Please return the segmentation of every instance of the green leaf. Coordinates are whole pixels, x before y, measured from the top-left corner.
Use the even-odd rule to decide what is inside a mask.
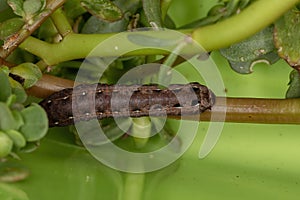
[[[12,94],[16,95],[16,103],[24,103],[26,100],[27,99],[27,95],[22,85],[18,82],[11,78],[9,78],[10,84],[12,88],[11,87],[12,91]]]
[[[17,87],[13,87],[12,89],[12,93],[16,95],[16,103],[24,103],[26,101],[27,97],[27,95],[24,89],[24,88]]]
[[[0,158],[6,157],[11,151],[13,146],[13,142],[4,132],[0,131]],[[1,191],[0,193],[1,195]],[[1,197],[0,199],[2,199]]]
[[[5,73],[8,77],[10,71],[8,67],[6,66],[1,66],[0,69],[0,71],[4,72],[4,75]]]
[[[164,22],[167,16],[167,13],[172,2],[172,0],[161,0],[161,13],[162,19]]]
[[[35,103],[32,103],[31,106],[30,106],[26,108],[21,111],[21,114],[24,120],[24,125],[20,127],[20,132],[25,136],[26,140],[30,142],[39,140],[45,136],[47,132],[48,128],[48,119],[46,114],[42,107]]]
[[[45,6],[45,0],[25,0],[23,4],[23,9],[25,13],[27,19],[28,19],[32,18],[35,15],[39,13],[39,11],[41,11]]]
[[[208,16],[199,20],[193,22],[185,25],[179,28],[182,29],[189,29],[197,27],[201,27],[207,25],[215,23],[223,17],[223,13],[218,13],[220,14],[209,16]]]
[[[13,10],[16,15],[20,16],[25,20],[30,22],[30,20],[42,10],[44,9],[46,5],[46,1],[44,0],[8,0],[7,2],[8,4]]]
[[[252,67],[257,63],[262,62],[270,64],[276,62],[279,58],[275,52],[275,48],[273,42],[273,27],[269,27],[249,38],[239,43],[235,44],[230,47],[225,49],[221,49],[220,52],[229,62],[233,70],[239,73],[243,74],[247,74],[252,72]]]
[[[114,4],[118,6],[123,12],[124,13],[129,12],[131,14],[135,14],[137,11],[141,6],[142,5],[140,0],[114,0]]]
[[[28,142],[27,141],[26,146],[21,149],[20,148],[20,152],[25,153],[29,153],[33,152],[38,149],[39,145],[40,146],[39,142]]]
[[[24,21],[20,18],[12,18],[0,23],[0,39],[3,40],[4,40],[10,36],[14,34],[20,30],[24,24]]]
[[[15,121],[15,129],[18,130],[23,124],[24,126],[24,121],[20,112],[21,111],[15,110],[13,110],[11,111]]]
[[[18,149],[24,147],[26,145],[26,141],[23,135],[19,132],[15,130],[9,130],[5,131],[5,132],[13,142],[14,146],[18,148]]]
[[[16,95],[10,95],[7,100],[6,103],[10,108],[16,101]]]
[[[164,24],[166,28],[171,29],[176,29],[176,25],[172,18],[171,18],[168,14],[164,20]]]
[[[149,24],[154,23],[158,26],[156,27],[162,27],[161,12],[160,4],[160,0],[143,0],[143,8]]]
[[[112,22],[106,21],[102,19],[98,18],[94,16],[91,16],[85,24],[82,29],[82,33],[90,34],[93,33],[106,33],[117,32],[121,32],[126,30],[129,22],[128,19],[124,18],[120,19],[120,20]]]
[[[85,13],[87,11],[81,6],[80,1],[81,0],[67,0],[64,5],[64,10],[66,14],[67,17],[71,19],[75,19]]]
[[[24,18],[25,18],[25,13],[23,9],[23,0],[7,0],[8,5],[11,7],[15,14]]]
[[[237,9],[238,9],[239,3],[240,0],[232,0],[228,2],[226,6],[226,10],[225,8],[226,11],[224,15],[226,17],[228,17],[236,13]]]
[[[207,25],[212,24],[230,17],[237,14],[238,13],[247,6],[251,3],[251,0],[229,0],[231,1],[227,1],[219,2],[211,8],[208,12],[207,16],[199,19],[195,21],[181,27],[179,28],[183,29],[187,29],[204,26]]]
[[[81,5],[89,12],[93,15],[98,17],[104,20],[109,21],[115,21],[120,20],[123,16],[123,14],[121,10],[112,2],[108,0],[87,0],[85,1],[81,1]]]
[[[281,18],[275,23],[275,30],[274,37],[276,48],[277,46],[279,56],[286,60],[291,66],[299,66],[300,64],[300,50],[299,52],[300,44],[300,39],[299,41],[300,33],[300,12],[298,9],[294,8],[288,12]]]
[[[286,98],[300,98],[300,75],[298,71],[297,70],[293,70],[290,75],[290,78],[289,87],[286,94]]]
[[[38,30],[38,38],[47,42],[52,43],[54,42],[56,37],[57,37],[58,33],[58,32],[52,20],[51,19],[47,19],[40,27]]]
[[[21,64],[25,62],[36,62],[36,57],[32,54],[31,54],[28,52],[22,49],[18,48],[17,49],[13,51],[7,59],[7,61],[13,63],[17,65]]]
[[[31,87],[41,78],[42,74],[39,68],[35,64],[31,63],[23,63],[11,69],[11,73],[20,77],[24,79],[24,88],[29,88]]]
[[[29,199],[26,193],[23,191],[11,185],[3,183],[0,183],[0,199],[3,200],[29,200]]]
[[[13,115],[7,104],[0,102],[0,130],[4,130],[5,131],[11,129],[16,129],[17,125],[15,122],[14,116]]]
[[[0,100],[1,102],[5,102],[12,93],[12,91],[9,81],[7,74],[5,74],[5,72],[1,70],[0,71]]]
[[[7,3],[7,1],[0,1],[0,22],[4,22],[4,21],[9,19],[15,17],[15,14],[14,14],[12,9],[11,8]]]

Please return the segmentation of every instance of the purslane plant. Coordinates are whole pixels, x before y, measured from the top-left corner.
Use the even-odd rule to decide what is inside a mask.
[[[5,92],[0,97],[2,108],[0,119],[1,146],[0,157],[4,157],[12,152],[25,147],[26,143],[35,142],[42,138],[47,131],[47,120],[44,113],[36,103],[26,107],[19,105],[25,102],[23,87],[31,95],[43,98],[54,92],[73,85],[73,80],[82,61],[96,45],[120,32],[129,36],[135,34],[132,30],[142,27],[152,27],[152,29],[144,30],[145,34],[155,38],[168,37],[172,28],[185,34],[205,48],[208,52],[221,49],[221,53],[227,58],[233,69],[241,73],[250,73],[251,66],[258,62],[264,62],[273,63],[281,57],[289,62],[292,57],[295,70],[291,75],[291,84],[286,97],[293,98],[300,96],[298,64],[299,56],[293,52],[294,47],[289,50],[289,44],[297,38],[298,22],[298,10],[296,6],[299,0],[222,1],[210,10],[206,17],[177,29],[167,12],[171,1],[109,0],[70,1],[56,0],[49,1],[19,0],[8,0],[3,10],[7,14],[1,15],[0,34],[1,43],[0,56],[2,73],[1,86]],[[227,100],[228,121],[243,122],[288,123],[299,123],[299,99],[280,100],[258,99],[237,99],[233,98]],[[143,51],[134,51],[125,55],[126,58],[118,59],[105,74],[105,83],[115,83],[119,77],[129,69],[142,64],[152,61],[166,64],[166,52],[154,48]],[[149,132],[149,119],[136,119],[133,129],[137,129],[137,124],[143,124],[144,130]],[[10,118],[11,112],[18,113],[11,123],[23,123],[16,127],[5,127],[6,123]],[[101,51],[97,56],[103,57],[110,56],[120,56],[117,51]],[[180,59],[169,57],[169,66],[181,63]],[[244,109],[253,104],[258,105],[257,109]],[[41,132],[31,131],[36,128],[40,128],[37,124],[42,124]],[[208,120],[210,113],[208,112],[200,117]],[[29,119],[40,119],[39,123],[28,122]],[[244,66],[244,70],[236,70],[235,65]],[[137,146],[142,147],[146,140],[137,142]],[[157,60],[156,55],[163,55],[165,59]],[[17,87],[23,96],[8,91],[17,91]],[[285,22],[293,19],[291,25],[287,27]],[[185,52],[195,56],[198,52]],[[135,43],[128,43],[128,49]],[[285,40],[287,35],[293,37]],[[275,46],[273,40],[273,33],[275,37]],[[250,49],[254,54],[246,52]],[[22,101],[14,100],[22,97]],[[284,53],[277,55],[283,49]],[[158,70],[158,74],[165,73]],[[113,128],[115,132],[121,130]],[[217,108],[224,110],[216,104]],[[144,80],[147,84],[150,80]],[[9,85],[7,80],[11,80]]]

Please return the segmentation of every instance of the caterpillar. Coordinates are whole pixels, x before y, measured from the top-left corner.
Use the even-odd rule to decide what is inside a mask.
[[[85,84],[79,85],[73,88],[67,88],[52,94],[39,103],[45,110],[48,116],[49,124],[50,127],[57,126],[65,126],[73,124],[80,121],[85,121],[93,119],[101,119],[111,117],[131,117],[175,115],[177,116],[184,115],[199,114],[212,107],[215,101],[215,95],[205,86],[195,82],[186,84],[171,84],[167,88],[163,89],[157,85],[153,84],[149,85],[119,85],[97,84]]]

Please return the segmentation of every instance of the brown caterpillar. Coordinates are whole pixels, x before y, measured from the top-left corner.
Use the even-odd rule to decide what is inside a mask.
[[[79,121],[84,121],[94,119],[101,119],[111,117],[139,117],[143,116],[184,115],[199,114],[212,107],[215,100],[215,95],[205,86],[198,83],[190,83],[186,84],[171,84],[167,89],[162,89],[157,85],[118,85],[96,84],[89,85],[87,84],[80,85],[73,88],[68,88],[55,93],[43,100],[40,104],[47,113],[49,121],[49,126],[65,126],[73,124]]]

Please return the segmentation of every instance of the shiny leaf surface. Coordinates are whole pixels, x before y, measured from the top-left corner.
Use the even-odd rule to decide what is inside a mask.
[[[112,2],[108,0],[84,0],[86,1],[81,1],[81,5],[93,15],[98,17],[104,20],[111,21],[116,21],[122,18],[123,14],[121,10]]]
[[[269,64],[275,63],[279,58],[274,50],[275,48],[273,42],[273,27],[269,27],[249,38],[239,43],[235,44],[228,48],[220,50],[221,54],[228,60],[233,70],[239,73],[243,74],[247,74],[252,72],[252,67],[256,64],[262,62]]]

